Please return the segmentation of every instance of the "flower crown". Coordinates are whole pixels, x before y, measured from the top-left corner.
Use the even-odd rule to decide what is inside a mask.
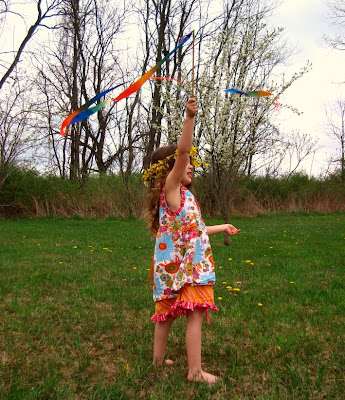
[[[146,186],[148,186],[149,182],[156,179],[160,177],[168,170],[169,166],[168,161],[172,159],[172,158],[176,159],[178,153],[178,149],[174,153],[168,156],[164,159],[157,162],[153,164],[148,168],[144,170],[142,178]],[[197,157],[197,147],[192,146],[191,150],[189,154],[191,158],[191,164],[195,167],[200,167],[203,163],[200,158]]]

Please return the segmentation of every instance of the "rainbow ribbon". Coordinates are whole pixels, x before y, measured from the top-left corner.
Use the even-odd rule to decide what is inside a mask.
[[[265,91],[254,91],[246,92],[238,89],[232,88],[230,89],[225,89],[224,92],[229,93],[233,93],[247,96],[256,98],[270,96],[272,95],[272,93]]]
[[[230,89],[224,89],[223,91],[227,93],[237,94],[244,95],[250,97],[257,98],[271,96],[272,94],[271,92],[263,91],[254,91],[246,92],[238,89],[232,88]],[[155,80],[160,80],[173,81],[181,83],[191,83],[191,82],[187,80],[183,80],[167,77],[153,77],[150,79]],[[279,108],[279,104],[276,97],[274,98],[275,102],[275,107],[277,111]],[[216,90],[218,89],[208,86],[203,86],[206,87],[212,90]]]
[[[123,99],[128,97],[132,94],[139,90],[144,83],[149,79],[150,79],[160,66],[165,62],[181,47],[189,40],[192,35],[192,31],[191,33],[183,37],[179,44],[169,53],[152,68],[115,98],[111,99],[105,100],[93,107],[89,107],[102,97],[109,92],[122,85],[120,85],[102,92],[98,94],[78,109],[69,115],[63,122],[61,126],[60,133],[63,137],[67,135],[69,126],[75,123],[82,121],[98,111],[107,104],[111,102],[117,102]]]

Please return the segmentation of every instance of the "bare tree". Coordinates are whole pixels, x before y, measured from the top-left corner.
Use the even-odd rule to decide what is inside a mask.
[[[12,88],[13,96],[7,96],[0,104],[0,192],[4,181],[5,181],[19,162],[19,157],[25,153],[32,145],[30,138],[30,132],[28,129],[31,110],[25,97],[26,91],[25,89],[21,89],[19,85],[16,85]]]
[[[190,33],[193,28],[193,22],[197,21],[203,9],[207,20],[207,5],[210,1],[183,0],[176,2],[172,0],[166,0],[159,2],[153,0],[137,1],[135,9],[140,18],[142,33],[142,37],[141,41],[144,51],[142,56],[143,60],[142,64],[146,65],[154,59],[156,63],[166,56],[179,42],[182,37]],[[141,110],[146,113],[148,122],[147,133],[143,132],[143,143],[144,157],[143,164],[145,169],[149,164],[151,152],[163,142],[167,140],[163,133],[164,126],[171,123],[169,116],[174,109],[170,108],[171,103],[167,102],[163,92],[165,90],[169,91],[171,85],[155,81],[151,89],[151,104],[147,107],[145,107]],[[190,54],[191,44],[190,41],[187,45],[180,49],[157,71],[156,75],[171,78],[181,79],[183,68],[183,60]],[[178,90],[175,94],[176,102],[180,97],[180,93]]]
[[[45,23],[46,20],[56,16],[59,14],[59,6],[62,0],[52,0],[50,1],[46,0],[45,7],[42,7],[42,0],[37,0],[37,16],[36,20],[32,26],[28,30],[26,35],[21,43],[19,47],[15,52],[13,60],[7,68],[6,66],[2,77],[0,81],[0,90],[17,65],[27,44],[32,38],[34,34],[38,28],[43,26],[48,27]],[[2,1],[1,4],[3,7],[0,12],[1,17],[4,18],[4,14],[11,12],[9,5],[6,1]]]
[[[70,179],[85,181],[90,171],[106,172],[119,156],[119,141],[114,138],[121,128],[115,125],[116,118],[115,111],[120,112],[117,105],[112,103],[97,112],[94,117],[71,126],[69,133],[65,138],[59,136],[59,128],[64,117],[91,99],[94,95],[112,87],[121,86],[124,82],[124,77],[119,64],[118,53],[119,41],[118,37],[125,15],[125,10],[115,8],[106,1],[92,0],[63,0],[62,8],[63,12],[63,17],[56,48],[51,47],[47,52],[49,56],[43,66],[39,66],[38,86],[45,99],[43,103],[45,120],[40,122],[42,127],[48,126],[50,137],[48,144],[53,152],[60,175],[65,178],[68,171]]]
[[[275,144],[275,147],[281,146],[285,155],[286,155],[285,159],[288,158],[288,170],[286,176],[289,180],[301,165],[303,161],[317,150],[318,150],[317,143],[317,139],[315,139],[309,135],[298,131],[295,131],[290,133],[285,134],[283,138],[280,142]]]
[[[327,44],[333,48],[339,50],[345,50],[345,0],[333,0],[328,2],[329,13],[328,18],[332,26],[338,27],[339,33],[333,36],[329,35],[324,37]]]
[[[326,127],[328,135],[334,140],[338,143],[340,156],[332,160],[333,163],[338,163],[340,170],[342,183],[345,183],[345,100],[338,99],[331,109],[326,109],[327,124]]]
[[[28,74],[24,75],[17,67],[29,42],[41,27],[49,28],[54,26],[54,22],[51,22],[49,26],[45,23],[58,15],[60,1],[56,0],[48,1],[36,0],[37,13],[36,20],[28,30],[18,49],[10,52],[2,51],[1,54],[0,94],[1,92],[0,113],[0,190],[3,183],[11,173],[13,169],[22,163],[26,156],[28,157],[34,146],[34,140],[32,136],[32,121],[34,118],[34,110],[31,95],[33,89],[28,78]],[[25,17],[18,8],[18,4],[7,1],[0,1],[0,13],[1,35],[9,33],[6,30],[6,20],[9,16],[21,18],[26,23]],[[11,42],[7,39],[7,43]]]

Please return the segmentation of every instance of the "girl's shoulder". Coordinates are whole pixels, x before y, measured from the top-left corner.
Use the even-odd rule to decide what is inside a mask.
[[[165,185],[163,185],[161,192],[160,201],[160,205],[168,215],[172,216],[176,216],[180,214],[183,210],[185,203],[187,194],[188,196],[190,195],[185,192],[189,190],[187,189],[186,189],[181,183],[181,202],[179,207],[177,211],[172,211],[169,207],[166,200],[165,193]]]
[[[177,211],[172,211],[169,207],[166,200],[165,193],[165,186],[162,187],[160,199],[160,205],[163,209],[168,215],[173,217],[180,216],[189,210],[190,206],[193,205],[197,205],[197,209],[198,207],[198,203],[195,197],[192,192],[181,183],[180,189],[181,195],[181,202],[179,207]]]

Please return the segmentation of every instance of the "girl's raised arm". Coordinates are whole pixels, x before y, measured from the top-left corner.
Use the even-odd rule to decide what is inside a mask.
[[[177,156],[174,166],[172,170],[169,174],[166,180],[165,186],[166,194],[166,198],[169,205],[169,200],[171,193],[174,198],[177,194],[179,200],[180,193],[180,184],[185,173],[187,167],[190,162],[190,152],[192,147],[194,130],[194,121],[198,110],[196,100],[192,98],[188,100],[186,107],[186,117],[180,139],[178,143]]]

